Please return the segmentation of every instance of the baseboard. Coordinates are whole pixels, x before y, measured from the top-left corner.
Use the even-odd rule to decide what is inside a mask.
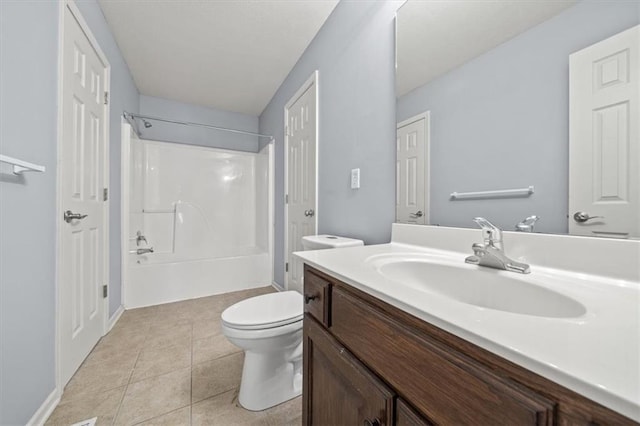
[[[272,287],[273,287],[278,291],[284,291],[284,288],[277,283],[278,282],[272,281]]]
[[[51,393],[45,400],[41,406],[27,423],[27,426],[40,426],[44,424],[57,406],[60,401],[60,396],[56,388]]]
[[[125,310],[123,306],[121,304],[114,314],[109,320],[107,326],[107,332],[111,331],[111,330],[115,325],[120,318],[122,314],[123,314]]]

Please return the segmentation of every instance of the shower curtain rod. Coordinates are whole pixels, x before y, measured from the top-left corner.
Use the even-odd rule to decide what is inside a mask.
[[[145,120],[151,120],[182,125],[200,127],[209,128],[217,130],[240,134],[269,138],[273,141],[274,137],[270,135],[266,135],[258,133],[251,132],[211,125],[199,123],[175,120],[172,120],[154,116],[150,116],[138,114],[135,114],[124,111],[123,115],[126,119],[130,118],[133,119],[137,118]]]

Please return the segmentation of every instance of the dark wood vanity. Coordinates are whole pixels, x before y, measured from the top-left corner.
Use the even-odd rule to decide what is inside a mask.
[[[638,425],[634,421],[532,372],[451,334],[315,269],[305,265],[305,279],[303,424],[316,426],[359,425],[369,426],[414,425]]]

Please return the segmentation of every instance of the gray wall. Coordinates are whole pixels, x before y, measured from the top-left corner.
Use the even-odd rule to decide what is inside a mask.
[[[0,153],[46,166],[47,172],[26,174],[18,179],[10,173],[0,173],[0,425],[25,424],[55,387],[54,349],[55,321],[55,220],[58,216],[55,210],[56,160],[56,130],[58,7],[57,2],[12,2],[0,1]]]
[[[110,316],[114,314],[121,304],[122,290],[121,250],[121,125],[122,111],[138,112],[139,106],[139,94],[128,67],[108,26],[105,18],[96,0],[83,0],[76,2],[84,18],[109,61],[111,68],[110,119],[110,177],[109,181],[110,201],[109,213],[110,253],[110,271],[109,312]]]
[[[275,135],[275,220],[275,280],[280,286],[284,284],[284,142],[283,134],[284,105],[315,70],[319,70],[319,109],[318,232],[335,234],[363,239],[367,244],[388,242],[395,215],[395,166],[394,17],[399,2],[364,2],[342,1],[338,5],[278,90],[260,117],[260,132]],[[349,184],[351,168],[361,168],[361,190],[351,190]]]
[[[45,174],[25,174],[23,178],[15,178],[10,174],[0,174],[0,424],[25,424],[55,388],[55,240],[57,211],[55,206],[56,172],[58,30],[58,2],[3,2],[0,7],[0,153],[47,166]],[[111,315],[120,306],[121,292],[120,247],[120,118],[123,109],[138,111],[138,92],[95,0],[86,0],[77,4],[111,64],[111,103],[110,152],[111,174],[109,186],[111,191],[110,218],[111,245],[110,250],[111,290],[109,308]]]
[[[427,110],[431,110],[431,210],[431,223],[450,226],[474,226],[470,218],[484,216],[505,229],[512,229],[519,220],[534,213],[542,217],[535,229],[541,232],[566,233],[568,206],[568,138],[569,134],[568,61],[570,54],[637,24],[640,16],[640,2],[606,2],[584,1],[500,46],[399,99],[397,106],[397,118],[399,122]],[[495,200],[449,201],[449,194],[455,191],[461,192],[526,187],[533,184],[537,192],[528,198]]]
[[[144,115],[205,124],[252,132],[258,132],[258,117],[249,115],[225,111],[148,96],[140,95],[140,113]],[[153,127],[146,129],[138,119],[137,124],[143,138],[148,139],[190,144],[220,148],[229,148],[244,151],[257,152],[258,146],[258,137],[244,135],[204,128],[171,124],[150,120]]]

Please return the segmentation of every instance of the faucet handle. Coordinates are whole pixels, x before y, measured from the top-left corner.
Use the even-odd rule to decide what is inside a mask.
[[[485,245],[490,245],[501,249],[502,237],[502,230],[483,217],[477,217],[472,219],[482,228]]]
[[[532,215],[524,219],[516,225],[516,231],[525,232],[533,232],[533,229],[535,224],[539,219],[540,218],[536,215]]]

